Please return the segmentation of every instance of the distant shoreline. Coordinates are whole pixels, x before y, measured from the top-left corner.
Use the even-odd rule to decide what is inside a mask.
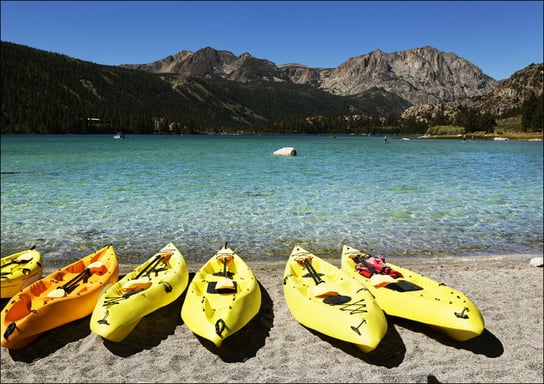
[[[184,135],[163,133],[157,134],[150,134],[136,133],[138,134],[125,133],[124,138],[132,136],[265,136],[273,137],[282,136],[291,136],[295,137],[300,136],[317,136],[334,138],[346,136],[375,137],[381,137],[386,136],[393,139],[405,137],[416,139],[439,139],[462,140],[465,138],[468,140],[491,140],[500,139],[524,141],[544,141],[544,132],[538,132],[508,131],[501,134],[493,133],[480,133],[441,135],[432,135],[412,133],[408,134],[392,133],[359,134],[333,133],[318,133],[314,134],[296,133],[197,133]],[[71,133],[61,134],[50,133],[38,134],[34,133],[26,134],[2,133],[0,136],[111,136],[114,134],[98,134],[94,133],[84,134],[69,134]]]
[[[522,132],[506,132],[502,134],[468,134],[464,135],[460,134],[452,135],[426,135],[418,136],[418,138],[425,139],[448,139],[463,140],[464,136],[468,140],[489,140],[502,139],[506,140],[529,141],[542,141],[544,138],[544,134],[541,132],[528,133]]]

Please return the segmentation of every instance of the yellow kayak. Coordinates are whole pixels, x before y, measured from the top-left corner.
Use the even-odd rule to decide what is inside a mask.
[[[14,295],[21,289],[42,277],[43,269],[41,254],[33,247],[31,249],[20,252],[1,258],[0,262],[1,268],[1,299],[11,298]]]
[[[12,297],[1,312],[1,345],[10,349],[20,349],[25,347],[45,332],[62,325],[82,318],[91,314],[102,290],[110,283],[117,281],[119,273],[118,260],[111,244],[60,269],[59,269],[26,287]]]
[[[381,308],[389,315],[408,319],[426,324],[442,332],[456,341],[465,341],[480,335],[484,329],[484,320],[478,308],[466,295],[444,284],[405,268],[389,263],[385,263],[383,258],[370,255],[344,244],[342,252],[341,267],[347,273],[357,278],[368,286]]]
[[[182,254],[173,243],[169,243],[145,262],[127,274],[117,282],[106,288],[100,297],[92,313],[90,321],[90,329],[95,333],[110,341],[119,342],[126,338],[130,332],[134,329],[143,317],[175,301],[187,287],[189,275],[186,262]]]
[[[306,327],[320,332],[331,337],[355,344],[364,352],[369,352],[375,349],[384,336],[387,330],[387,322],[384,314],[365,285],[358,279],[349,275],[335,266],[323,260],[299,246],[294,246],[286,266],[284,274],[284,295],[288,308],[296,320]]]
[[[224,340],[241,329],[259,312],[261,304],[261,292],[258,282],[249,266],[230,248],[226,245],[222,248],[203,265],[196,273],[189,285],[185,299],[182,307],[181,314],[183,321],[191,331],[197,335],[214,343],[219,348]]]

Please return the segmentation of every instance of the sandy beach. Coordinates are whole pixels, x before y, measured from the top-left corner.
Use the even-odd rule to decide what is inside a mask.
[[[17,351],[1,348],[1,383],[115,383],[119,382],[142,383],[189,382],[210,383],[273,382],[442,383],[543,383],[543,268],[529,265],[529,260],[536,255],[515,255],[474,260],[462,258],[389,260],[391,262],[409,268],[462,291],[478,306],[485,320],[485,330],[479,337],[465,342],[455,342],[420,324],[397,318],[388,317],[388,332],[376,350],[364,354],[353,345],[333,339],[303,327],[291,315],[284,301],[282,280],[285,264],[281,262],[249,262],[261,286],[263,303],[260,312],[244,329],[224,342],[220,350],[195,336],[182,322],[180,312],[185,294],[169,305],[144,318],[128,338],[118,344],[106,341],[89,330],[90,316],[47,332],[27,348]],[[189,264],[190,278],[200,266]],[[129,266],[123,266],[120,273],[127,273]],[[339,267],[339,260],[328,260]]]

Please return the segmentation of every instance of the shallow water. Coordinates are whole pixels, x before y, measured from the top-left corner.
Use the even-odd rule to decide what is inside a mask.
[[[296,243],[321,256],[340,257],[342,244],[389,256],[407,257],[453,255],[543,254],[543,143],[522,141],[401,140],[390,136],[386,145],[382,137],[342,136],[334,138],[326,136],[129,136],[123,140],[115,140],[110,136],[45,135],[29,136],[2,135],[1,142],[1,256],[36,245],[46,260],[62,262],[81,257],[111,242],[121,262],[133,263],[145,260],[171,240],[189,260],[205,260],[227,241],[245,260],[269,260],[286,258]],[[273,157],[272,152],[284,146],[296,147],[296,157]]]

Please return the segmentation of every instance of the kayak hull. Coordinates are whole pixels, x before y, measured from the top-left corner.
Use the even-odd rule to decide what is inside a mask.
[[[334,338],[355,344],[358,348],[365,352],[369,352],[375,349],[387,332],[387,321],[384,313],[378,305],[365,285],[357,279],[347,274],[335,266],[323,260],[299,246],[295,246],[287,262],[284,273],[284,296],[289,310],[295,319],[304,326]],[[299,260],[307,257],[311,258],[311,264],[323,282],[316,284],[307,266],[303,265]],[[317,295],[319,285],[326,284],[329,289],[327,294],[333,292],[332,296],[325,296]]]
[[[171,303],[181,296],[188,284],[189,275],[186,262],[182,254],[172,243],[168,243],[148,260],[127,274],[117,282],[106,288],[100,296],[91,316],[90,323],[90,328],[92,332],[110,341],[119,342],[126,338],[141,320],[145,316]]]
[[[239,331],[257,315],[261,306],[261,292],[258,282],[249,266],[230,248],[225,245],[198,270],[189,285],[181,312],[182,320],[193,333],[212,342],[216,347],[220,348],[224,340]],[[220,284],[224,284],[225,288],[218,288]],[[222,261],[226,260],[226,267]]]
[[[458,341],[467,341],[481,334],[484,329],[484,320],[477,306],[463,293],[451,287],[403,267],[387,262],[388,267],[402,274],[395,282],[379,287],[374,286],[370,279],[360,274],[355,267],[357,263],[352,255],[365,255],[361,250],[344,245],[342,250],[341,267],[344,271],[367,285],[369,289],[375,297],[377,302],[386,314],[393,316],[407,319],[425,324],[443,333],[452,339]]]
[[[43,271],[43,264],[41,254],[33,248],[7,256],[1,259],[1,288],[0,290],[2,299],[7,299],[12,297],[24,287],[41,278]]]
[[[46,331],[85,317],[91,314],[101,292],[107,284],[117,281],[119,273],[118,261],[112,246],[109,245],[69,265],[59,269],[26,287],[12,297],[1,312],[1,328],[2,332],[1,345],[9,349],[20,349],[25,347]]]

